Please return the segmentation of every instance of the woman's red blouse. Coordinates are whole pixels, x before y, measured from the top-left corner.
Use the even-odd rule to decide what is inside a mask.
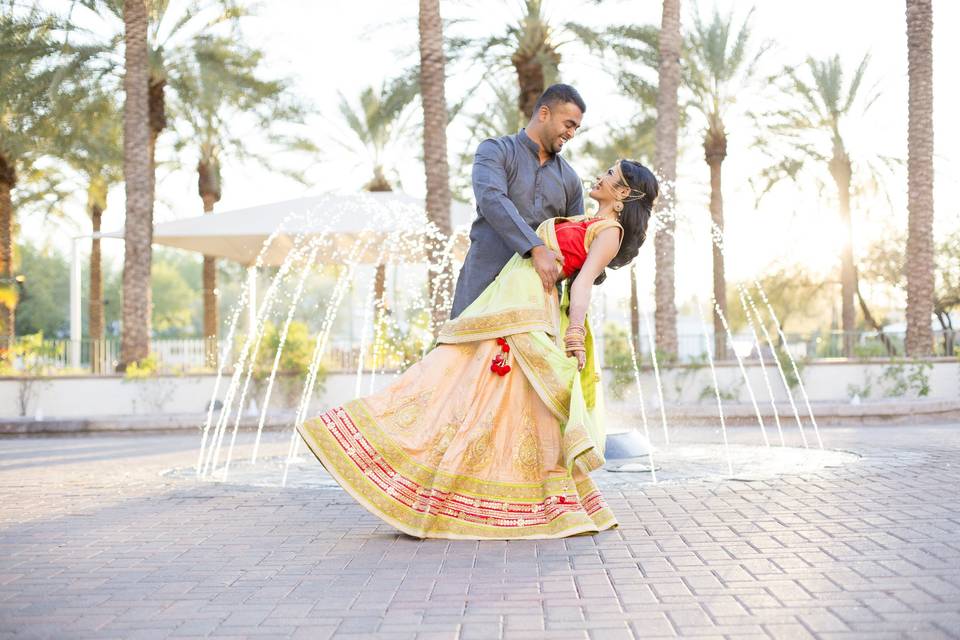
[[[564,220],[556,222],[555,229],[558,245],[564,259],[563,268],[563,275],[566,279],[582,267],[586,259],[588,248],[588,229],[593,225],[603,220],[603,218],[593,218],[581,220]],[[590,233],[590,241],[595,234]]]

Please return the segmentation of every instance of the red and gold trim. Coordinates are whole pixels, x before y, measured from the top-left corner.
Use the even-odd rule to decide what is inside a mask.
[[[361,399],[327,412],[303,424],[298,430],[305,442],[328,471],[365,508],[403,532],[416,537],[477,539],[556,538],[604,530],[616,525],[616,520],[591,478],[554,477],[538,483],[501,483],[445,473],[417,462],[404,453],[377,424]]]

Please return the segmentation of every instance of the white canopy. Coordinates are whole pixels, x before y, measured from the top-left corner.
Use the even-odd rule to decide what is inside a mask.
[[[383,241],[389,237],[413,237],[424,234],[426,220],[424,200],[400,192],[363,192],[347,194],[326,194],[160,223],[154,226],[153,240],[155,244],[179,248],[235,261],[245,265],[253,265],[268,238],[280,229],[263,255],[262,265],[280,265],[299,236],[325,235],[329,240],[321,260],[343,254],[364,234],[372,235],[369,249],[357,257],[360,261],[373,262]],[[452,228],[462,237],[456,252],[462,256],[466,245],[466,232],[475,214],[473,206],[453,201],[451,208]],[[124,230],[99,234],[103,238],[124,238]],[[406,255],[410,261],[422,260],[422,255]],[[388,257],[388,261],[396,261],[396,256]]]
[[[281,265],[298,238],[323,236],[320,262],[343,261],[345,257],[364,262],[416,262],[424,260],[423,241],[427,227],[424,201],[400,192],[363,192],[348,194],[326,194],[155,224],[153,232],[154,243],[236,261],[249,267],[255,265],[267,239],[275,235],[260,259],[263,266]],[[81,294],[81,269],[78,243],[84,238],[76,237],[73,242],[70,288],[71,365],[80,368]],[[451,221],[456,243],[452,248],[454,256],[463,256],[468,243],[467,232],[476,210],[469,205],[453,201],[451,208]],[[124,239],[124,229],[97,234],[101,238]],[[248,269],[250,292],[255,290],[255,269]],[[250,326],[254,325],[255,305],[250,305]],[[363,252],[352,251],[356,247],[365,247]],[[370,241],[358,245],[358,238]]]

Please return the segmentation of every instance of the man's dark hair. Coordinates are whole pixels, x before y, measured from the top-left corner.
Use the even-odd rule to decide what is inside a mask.
[[[576,89],[571,86],[566,84],[558,83],[547,88],[537,101],[534,107],[534,114],[543,106],[552,108],[559,103],[573,103],[579,108],[582,113],[586,113],[586,106],[584,101]]]

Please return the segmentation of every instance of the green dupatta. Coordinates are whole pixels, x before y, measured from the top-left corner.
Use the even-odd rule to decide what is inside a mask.
[[[569,323],[567,313],[569,305],[568,287],[564,286],[561,295],[545,292],[531,260],[514,255],[497,277],[461,315],[443,326],[437,339],[439,343],[456,344],[502,337],[506,339],[516,362],[539,396],[561,424],[564,463],[570,471],[575,464],[587,473],[602,466],[605,431],[602,387],[596,366],[594,342],[589,322],[585,321],[586,335],[586,367],[578,373],[576,359],[566,355],[562,338]],[[558,217],[541,223],[537,233],[551,249],[558,251],[554,226]]]

